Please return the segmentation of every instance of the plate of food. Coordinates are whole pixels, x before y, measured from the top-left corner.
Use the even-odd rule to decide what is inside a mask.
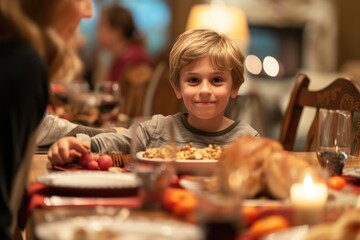
[[[53,188],[58,191],[65,195],[69,194],[71,195],[76,194],[95,195],[102,194],[102,196],[110,194],[111,195],[116,194],[114,195],[131,194],[137,194],[137,189],[139,184],[136,177],[133,173],[118,173],[95,171],[70,171],[68,172],[54,172],[47,174],[39,176],[37,179],[38,182],[44,184],[45,186]]]
[[[219,146],[210,144],[208,147],[202,148],[195,148],[190,144],[180,147],[176,148],[174,158],[169,157],[170,153],[169,147],[165,146],[160,148],[150,148],[145,151],[141,151],[136,154],[137,159],[143,161],[157,163],[174,160],[176,171],[181,174],[204,175],[212,175],[216,169],[216,165],[223,149]]]
[[[174,220],[156,219],[144,217],[131,217],[124,219],[121,215],[117,216],[97,215],[90,215],[88,216],[81,216],[71,217],[50,222],[46,222],[38,225],[35,230],[35,234],[39,239],[44,240],[51,239],[60,240],[85,239],[83,240],[96,239],[128,239],[135,240],[156,239],[193,240],[203,239],[202,232],[198,226],[191,224]]]

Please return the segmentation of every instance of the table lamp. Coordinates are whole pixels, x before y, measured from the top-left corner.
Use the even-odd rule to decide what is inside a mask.
[[[239,43],[244,55],[246,55],[248,45],[250,40],[249,33],[248,24],[245,13],[239,8],[232,6],[228,6],[220,2],[214,2],[209,4],[198,4],[193,6],[190,11],[186,27],[186,30],[190,29],[199,28],[209,28],[228,35],[238,43]]]

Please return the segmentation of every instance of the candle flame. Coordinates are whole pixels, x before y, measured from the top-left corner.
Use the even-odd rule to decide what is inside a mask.
[[[312,193],[314,189],[314,184],[312,178],[310,174],[307,174],[304,179],[303,184],[303,191],[306,193]]]

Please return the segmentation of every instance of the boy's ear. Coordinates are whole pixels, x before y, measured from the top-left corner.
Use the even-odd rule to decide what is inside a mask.
[[[236,98],[238,94],[238,92],[240,88],[240,86],[236,87],[234,87],[231,91],[230,97],[232,98]]]
[[[173,89],[176,95],[176,96],[178,99],[182,99],[182,94],[180,89],[175,86],[172,82],[170,82]]]

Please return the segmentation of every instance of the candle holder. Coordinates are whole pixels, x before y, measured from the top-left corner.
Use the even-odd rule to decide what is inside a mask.
[[[299,180],[292,185],[290,191],[290,198],[294,209],[293,216],[293,225],[301,225],[305,224],[312,225],[319,223],[323,220],[324,213],[327,201],[328,196],[328,192],[327,187],[324,176],[323,177],[322,172],[317,169],[313,168],[308,168],[299,176]]]

